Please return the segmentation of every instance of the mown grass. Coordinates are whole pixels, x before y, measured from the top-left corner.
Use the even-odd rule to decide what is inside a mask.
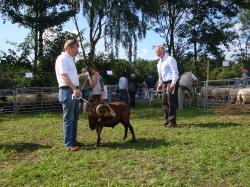
[[[86,116],[81,114],[78,131],[78,140],[81,144],[81,150],[77,152],[64,151],[62,137],[62,113],[55,113],[0,115],[0,186],[121,186],[250,186],[250,115],[244,114],[231,115],[220,113],[216,113],[212,110],[205,110],[201,108],[191,108],[178,112],[178,128],[165,129],[162,125],[162,111],[159,104],[152,108],[147,108],[145,104],[138,102],[138,107],[131,110],[131,121],[134,127],[138,141],[137,143],[130,143],[131,135],[126,141],[122,140],[124,129],[120,124],[113,129],[109,128],[104,129],[102,133],[102,147],[95,148],[96,136],[95,131],[91,131],[88,126]]]

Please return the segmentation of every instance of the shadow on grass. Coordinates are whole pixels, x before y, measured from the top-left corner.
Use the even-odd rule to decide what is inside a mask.
[[[181,127],[190,127],[188,128],[192,127],[207,128],[226,128],[239,126],[242,124],[234,123],[228,122],[230,123],[200,123],[194,124],[196,123],[190,124],[182,124],[178,126]]]
[[[119,149],[134,149],[138,150],[153,149],[164,146],[169,146],[169,143],[165,142],[165,140],[159,139],[148,139],[140,138],[136,140],[138,141],[134,143],[133,144],[132,140],[124,141],[121,140],[121,142],[103,143],[98,147],[95,146],[95,144],[85,144],[79,145],[84,149],[89,149],[87,150],[102,148]]]
[[[0,118],[1,116],[0,121],[6,122],[5,121],[9,122],[11,118],[11,121],[29,120],[32,118],[36,117],[37,118],[44,117],[44,116],[53,118],[55,118],[53,117],[58,118],[59,115],[59,119],[63,118],[60,116],[62,116],[62,112],[58,111],[44,112],[32,111],[34,112],[28,112],[24,113],[26,112],[15,114],[14,113],[8,114],[2,114],[1,113]]]
[[[0,150],[4,150],[6,152],[10,152],[14,151],[18,153],[29,152],[30,152],[40,149],[47,149],[51,148],[50,146],[37,144],[35,143],[27,143],[23,142],[23,143],[5,144],[0,144]]]

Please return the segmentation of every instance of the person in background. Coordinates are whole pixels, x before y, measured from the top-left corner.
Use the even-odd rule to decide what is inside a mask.
[[[190,93],[191,101],[190,100],[191,105],[195,103],[196,101],[195,96],[194,83],[197,82],[198,82],[198,80],[194,74],[193,74],[191,70],[188,70],[188,71],[181,75],[179,82],[178,97],[179,110],[182,110],[183,108],[185,97],[184,92],[187,91]]]
[[[155,91],[156,84],[156,80],[152,75],[148,75],[145,81],[144,82],[145,89],[146,89],[148,93],[149,105],[149,106],[153,106],[152,105],[154,99]]]
[[[93,86],[92,93],[92,97],[91,102],[93,102],[95,104],[103,104],[103,100],[104,86],[104,81],[100,74],[99,73],[98,69],[95,67],[93,67],[92,70],[92,88]],[[110,114],[111,116],[115,117],[116,115],[116,114],[112,108],[108,105],[105,105],[109,108]],[[101,121],[101,118],[98,118],[98,121]]]
[[[91,96],[92,96],[91,100],[95,103],[99,104],[102,103],[102,90],[100,81],[100,77],[98,69],[95,67],[93,67],[92,70],[92,89]]]
[[[99,82],[100,80],[101,90],[101,103],[103,103],[103,102],[104,96],[103,98],[104,94],[104,81],[102,76],[100,75],[99,74],[100,77]]]
[[[108,93],[108,88],[106,84],[105,86],[105,82],[102,76],[100,74],[100,81],[102,93],[102,103],[108,103],[109,98]]]
[[[77,135],[77,124],[79,117],[79,100],[74,97],[81,97],[81,93],[78,88],[79,82],[77,71],[74,60],[74,57],[77,55],[79,46],[78,42],[75,40],[67,40],[64,45],[64,51],[57,57],[55,65],[55,69],[57,80],[59,87],[59,93],[58,98],[63,108],[63,125],[64,141],[64,145],[67,150],[74,151],[78,150],[80,148],[76,145],[77,143],[76,137]]]
[[[81,90],[82,94],[82,98],[86,99],[84,100],[89,100],[89,96],[91,91],[92,81],[88,71],[86,67],[85,67],[81,69],[81,74],[79,76],[79,87]],[[87,104],[87,102],[83,102],[83,112],[86,112]]]
[[[138,86],[138,85],[137,81],[136,76],[135,74],[131,74],[128,80],[128,91],[130,98],[130,104],[129,102],[130,107],[135,108],[135,96],[137,92]]]
[[[240,78],[236,78],[236,80],[234,84],[236,87],[245,87],[246,85],[246,81],[245,81],[248,76],[249,76],[248,73],[248,69],[246,67],[242,66],[243,67],[239,67],[241,68],[239,69],[241,73],[241,78],[239,79]]]
[[[241,74],[241,78],[244,79],[248,77],[249,76],[248,73],[248,69],[245,67],[241,67],[240,70]]]
[[[119,85],[118,83],[119,91],[119,97],[120,101],[124,102],[128,104],[128,85],[127,76],[125,72],[124,72],[122,76],[119,79]]]
[[[107,85],[104,85],[104,91],[102,93],[103,101],[104,103],[108,103],[109,102],[108,89]]]
[[[168,55],[165,51],[165,47],[161,45],[157,45],[155,50],[157,57],[158,55],[159,61],[157,67],[159,78],[157,89],[156,91],[160,91],[162,87],[162,102],[164,113],[164,118],[165,120],[163,124],[166,127],[175,127],[176,125],[176,105],[178,88],[178,84],[179,74],[176,61],[173,57]]]

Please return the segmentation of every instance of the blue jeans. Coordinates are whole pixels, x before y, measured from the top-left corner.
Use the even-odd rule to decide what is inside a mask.
[[[89,100],[89,96],[92,89],[90,88],[85,88],[81,90],[82,92],[82,96],[84,99]]]
[[[119,97],[120,101],[124,102],[128,104],[128,97],[127,90],[125,89],[119,89]]]
[[[64,146],[66,147],[71,146],[75,146],[76,144],[77,127],[77,123],[79,118],[79,100],[75,99],[72,99],[72,95],[73,93],[71,89],[67,88],[63,89],[59,89],[59,94],[58,98],[63,108],[63,124],[64,142]]]

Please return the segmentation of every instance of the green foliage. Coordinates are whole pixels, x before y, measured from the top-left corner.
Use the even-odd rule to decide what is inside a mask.
[[[190,70],[193,72],[200,82],[206,80],[207,72],[207,63],[208,59],[204,58],[201,58],[199,61],[195,62],[195,60],[187,59],[185,59],[179,63],[178,64],[179,71],[180,75],[184,73],[185,71]]]
[[[250,9],[243,9],[240,15],[240,20],[242,25],[241,27],[241,31],[242,31],[240,36],[240,42],[244,43],[245,45],[245,47],[241,49],[241,54],[238,54],[239,59],[242,61],[250,61],[250,56],[249,58],[250,50]]]
[[[91,61],[89,58],[85,60],[83,59],[79,59],[76,64],[78,72],[80,73],[81,68],[86,67],[87,67],[89,71],[90,71],[92,67],[96,67],[99,71],[100,75],[103,77],[105,85],[106,84],[117,84],[117,79],[116,75],[107,75],[107,71],[112,70],[113,72],[113,63],[109,56],[102,53],[98,53]]]
[[[231,0],[225,1],[203,1],[199,0],[181,1],[156,1],[152,0],[146,1],[132,0],[120,1],[100,1],[74,0],[74,8],[71,1],[61,0],[45,1],[23,0],[19,1],[13,0],[3,0],[0,4],[0,11],[5,21],[9,20],[13,23],[17,23],[24,27],[32,29],[31,33],[21,44],[17,45],[17,51],[21,50],[21,55],[17,55],[12,51],[9,56],[8,65],[2,65],[5,57],[1,57],[1,74],[0,84],[2,88],[25,86],[57,86],[54,71],[54,64],[57,57],[61,52],[64,41],[68,38],[78,38],[80,37],[66,32],[62,32],[60,25],[71,17],[80,12],[80,5],[83,9],[83,15],[88,21],[90,33],[89,36],[90,40],[88,44],[90,51],[87,58],[85,52],[84,59],[79,60],[77,65],[79,73],[81,67],[86,66],[91,67],[96,65],[107,84],[116,84],[122,72],[126,71],[128,74],[135,73],[140,83],[144,80],[147,74],[151,74],[157,77],[156,61],[148,61],[140,59],[136,60],[137,44],[138,40],[144,38],[147,30],[153,28],[159,33],[164,35],[165,40],[164,42],[172,53],[176,56],[180,73],[184,72],[186,67],[190,68],[200,80],[206,80],[206,68],[208,59],[211,55],[217,59],[210,60],[210,78],[215,79],[229,78],[239,76],[238,67],[222,68],[221,64],[223,60],[222,50],[218,46],[222,44],[227,44],[235,35],[228,29],[234,23],[231,19],[241,10],[240,20],[243,25],[242,29],[243,33],[241,37],[246,43],[245,47],[239,55],[237,60],[240,64],[245,66],[250,69],[248,53],[249,49],[249,9],[245,1],[235,1]],[[129,62],[125,60],[114,60],[114,53],[118,54],[118,48],[121,44],[125,48],[129,58]],[[104,37],[106,48],[109,54],[95,54],[95,47],[100,38]],[[24,78],[24,73],[31,70],[35,76],[32,80]],[[107,76],[107,70],[113,70],[113,76]],[[18,65],[27,62],[34,67]],[[33,58],[34,53],[34,60],[27,60],[28,56]],[[83,40],[83,31],[79,30],[82,35]],[[131,63],[134,56],[134,63]],[[48,28],[48,32],[44,31]]]
[[[158,62],[156,61],[151,61],[140,59],[136,61],[133,64],[134,73],[137,75],[138,82],[141,83],[146,79],[147,75],[151,74],[152,76],[157,77],[158,77],[157,67],[156,67]]]
[[[107,14],[108,23],[105,27],[104,30],[106,49],[112,52],[112,54],[114,50],[117,58],[118,57],[118,53],[120,43],[125,50],[127,55],[130,62],[134,59],[136,59],[137,54],[137,41],[145,37],[146,33],[146,25],[145,20],[140,18],[140,7],[136,6],[134,0],[122,0],[118,1],[112,1],[108,15]]]
[[[216,112],[199,108],[191,108],[179,112],[177,121],[180,127],[167,129],[161,125],[163,117],[160,101],[155,108],[149,108],[143,103],[137,103],[138,108],[131,110],[131,122],[134,127],[138,142],[130,143],[131,136],[129,132],[127,141],[122,140],[124,130],[123,126],[119,125],[113,129],[105,127],[101,135],[102,143],[100,147],[95,148],[96,133],[89,129],[86,115],[80,115],[78,126],[78,140],[80,144],[81,150],[77,152],[70,152],[63,149],[62,125],[62,113],[50,113],[14,115],[0,115],[0,186],[222,186],[250,186],[249,149],[249,139],[250,127],[249,122],[250,116],[245,113],[239,113],[230,115],[223,112]]]
[[[244,9],[241,13],[240,18],[241,22],[243,25],[243,30],[250,30],[250,9],[246,10],[248,9]]]
[[[66,40],[71,39],[77,39],[76,35],[67,31],[62,32],[62,27],[58,27],[54,28],[51,28],[46,36],[44,40],[44,56],[41,63],[38,64],[38,70],[37,75],[38,73],[38,77],[37,79],[41,78],[37,84],[40,85],[38,84],[45,86],[57,86],[55,74],[55,63],[58,56],[64,51],[63,47]]]
[[[3,89],[21,87],[25,87],[29,85],[30,83],[30,79],[25,78],[25,73],[27,72],[31,72],[32,68],[31,64],[28,59],[27,59],[23,56],[18,57],[14,51],[9,51],[9,54],[3,53],[1,54],[0,59],[0,88]]]
[[[106,84],[117,84],[120,77],[123,73],[125,73],[129,76],[130,74],[135,73],[137,77],[138,82],[141,83],[144,81],[148,74],[154,75],[156,77],[158,76],[156,66],[157,62],[155,61],[149,61],[141,59],[138,60],[132,63],[126,60],[119,59],[115,60],[110,58],[112,57],[102,54],[97,55],[92,61],[82,59],[78,60],[76,65],[79,73],[82,67],[88,67],[89,69],[92,67],[97,67],[104,80]],[[111,75],[107,75],[107,70],[111,70],[113,74]]]
[[[34,34],[34,63],[33,67],[34,71],[34,75],[36,73],[38,61],[42,63],[43,55],[44,55],[43,48],[43,34],[45,30],[54,26],[60,25],[70,19],[74,15],[76,14],[75,10],[71,7],[71,3],[66,0],[44,0],[40,1],[32,0],[18,0],[20,1],[12,0],[2,0],[0,6],[0,11],[4,18],[4,19],[9,20],[13,23],[17,23],[20,25],[30,29]]]
[[[236,3],[232,1],[228,1],[225,4],[220,1],[206,1],[194,0],[190,5],[190,13],[194,16],[188,16],[187,22],[184,25],[183,30],[182,28],[183,33],[183,37],[187,39],[189,44],[193,44],[194,58],[197,60],[199,56],[207,54],[212,55],[217,58],[221,58],[222,50],[217,46],[223,44],[227,47],[227,42],[231,41],[234,36],[234,32],[227,30],[232,26],[232,22],[228,21],[232,17],[236,16],[239,10],[239,8]]]
[[[153,1],[142,2],[135,0],[115,0],[109,1],[97,0],[93,1],[85,0],[72,0],[73,6],[79,13],[81,9],[82,11],[83,19],[86,19],[88,24],[89,29],[89,33],[85,34],[79,27],[82,23],[78,23],[76,18],[74,18],[74,22],[81,38],[86,35],[90,40],[84,43],[82,39],[83,55],[86,60],[88,57],[91,62],[96,54],[96,46],[100,39],[104,37],[105,50],[110,52],[114,56],[118,58],[118,50],[121,45],[124,48],[130,62],[134,59],[136,59],[137,47],[137,41],[145,37],[147,26],[145,17],[141,15],[147,14],[148,15],[153,12],[151,7],[155,7],[158,4]],[[89,52],[85,51],[89,49]]]
[[[19,45],[18,49],[20,50],[21,54],[19,55],[13,51],[9,51],[9,54],[3,53],[0,57],[0,88],[4,89],[5,88],[28,87],[52,87],[57,86],[57,83],[55,73],[55,62],[58,55],[60,55],[63,50],[63,45],[67,39],[75,39],[77,35],[67,32],[62,32],[60,27],[55,29],[51,29],[49,33],[50,33],[44,41],[44,56],[41,63],[38,64],[36,73],[33,78],[25,78],[25,72],[33,72],[33,68],[30,61],[28,58],[32,44],[28,43],[31,41],[25,41]]]
[[[234,78],[241,77],[241,75],[240,70],[239,70],[242,65],[243,64],[233,64],[228,67],[224,67],[214,68],[210,73],[210,79],[216,80],[223,79],[229,79]]]
[[[60,24],[66,21],[75,14],[75,12],[70,5],[70,2],[63,0],[44,0],[40,1],[32,0],[1,0],[1,12],[5,19],[10,20],[11,22],[20,24],[20,25],[40,31]]]

